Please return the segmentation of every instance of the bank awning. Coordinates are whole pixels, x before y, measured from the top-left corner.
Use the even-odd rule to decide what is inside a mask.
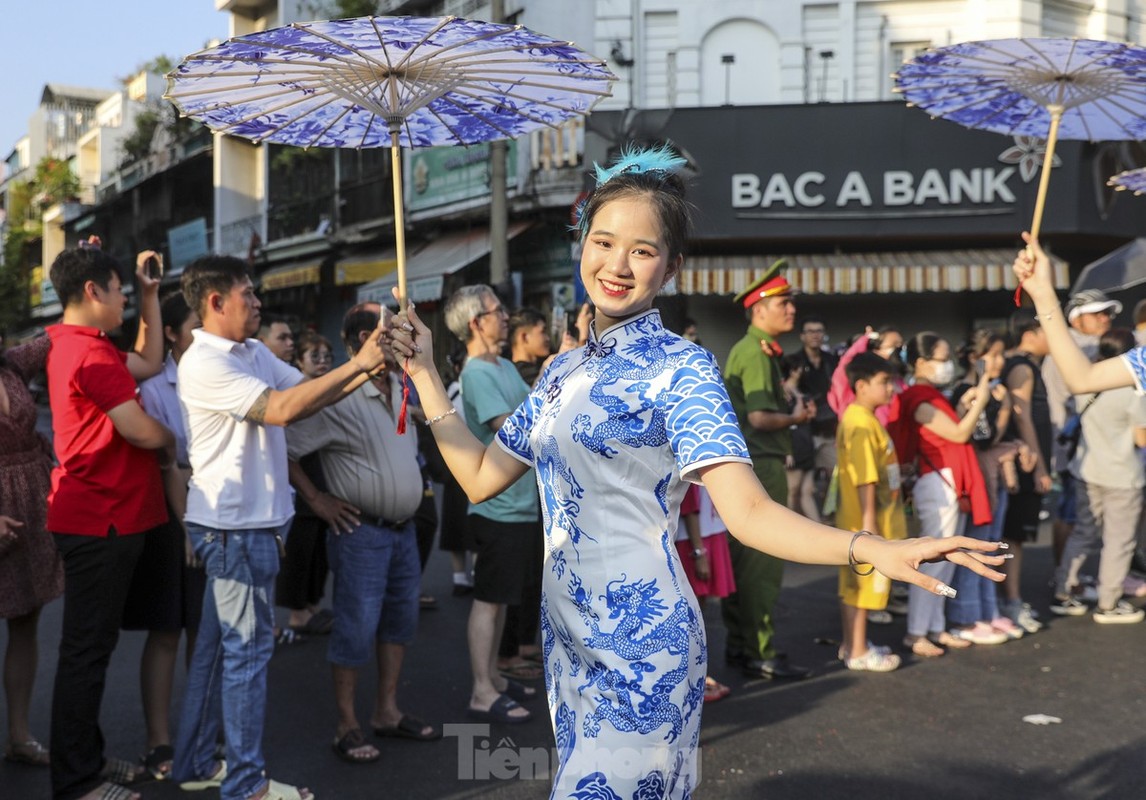
[[[1014,247],[988,249],[797,255],[782,256],[789,262],[788,279],[801,292],[819,294],[913,294],[918,293],[1013,290],[1017,284],[1011,266],[1017,251]],[[676,281],[677,293],[693,295],[734,295],[742,291],[781,255],[687,256],[684,269]],[[1052,255],[1056,288],[1065,289],[1069,286],[1068,263]]]
[[[488,228],[481,227],[444,235],[407,255],[407,288],[410,299],[416,302],[428,302],[442,298],[445,277],[488,254],[491,248]],[[398,284],[396,270],[358,289],[358,302],[392,303],[393,299],[391,289]],[[531,226],[532,222],[513,222],[508,225],[507,238],[511,240]]]
[[[273,291],[314,284],[318,284],[320,279],[320,262],[307,261],[273,268],[263,273],[259,279],[259,287],[261,291]]]

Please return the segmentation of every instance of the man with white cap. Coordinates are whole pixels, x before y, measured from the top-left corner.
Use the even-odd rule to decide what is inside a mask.
[[[1075,497],[1067,447],[1058,441],[1058,436],[1069,418],[1077,412],[1073,398],[1053,357],[1047,356],[1043,361],[1041,369],[1043,380],[1046,387],[1054,432],[1053,468],[1060,477],[1062,488],[1053,526],[1053,549],[1055,565],[1059,564],[1064,546],[1072,531],[1076,520]],[[1070,326],[1070,333],[1075,342],[1092,361],[1096,358],[1099,338],[1112,327],[1113,318],[1122,312],[1122,305],[1119,301],[1110,299],[1102,290],[1088,289],[1072,294],[1063,310]]]

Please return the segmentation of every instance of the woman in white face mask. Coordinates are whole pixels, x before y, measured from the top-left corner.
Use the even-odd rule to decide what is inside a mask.
[[[968,524],[981,525],[991,522],[991,510],[985,485],[974,450],[969,443],[978,417],[990,399],[989,377],[986,371],[973,389],[974,399],[968,413],[961,420],[940,390],[954,381],[955,373],[950,343],[933,332],[922,332],[906,343],[906,361],[913,374],[913,384],[898,396],[890,413],[888,426],[901,462],[918,476],[911,499],[923,536],[942,538],[961,535]],[[943,598],[931,599],[909,588],[908,634],[904,644],[920,657],[942,656],[944,648],[961,649],[972,643],[948,632]],[[945,581],[953,578],[955,566],[937,565],[926,567],[935,570],[934,576]]]

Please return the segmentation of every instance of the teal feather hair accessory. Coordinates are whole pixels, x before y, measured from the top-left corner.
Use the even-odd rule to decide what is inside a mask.
[[[622,150],[619,158],[612,166],[605,168],[595,164],[595,180],[598,188],[619,175],[630,173],[650,173],[657,172],[668,174],[677,172],[685,166],[687,161],[673,152],[667,145],[651,148],[642,148],[627,144]]]
[[[645,148],[635,145],[627,145],[622,148],[619,158],[607,168],[594,163],[594,175],[596,182],[594,192],[611,180],[621,175],[629,174],[658,173],[661,177],[681,171],[687,164],[687,160],[677,154],[667,145]],[[575,211],[576,224],[575,228],[582,238],[586,235],[588,222],[584,212],[592,195],[579,203]]]

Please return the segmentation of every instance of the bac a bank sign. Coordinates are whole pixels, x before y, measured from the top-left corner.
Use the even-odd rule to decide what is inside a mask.
[[[699,209],[699,236],[794,239],[825,235],[852,237],[1015,234],[1029,218],[1045,150],[1042,140],[972,131],[895,103],[855,104],[676,110],[664,133],[686,150],[699,169],[693,198]],[[1062,159],[1056,157],[1047,212],[1048,223],[1059,213],[1070,213],[1071,198],[1077,193],[1079,142],[1061,143]]]

